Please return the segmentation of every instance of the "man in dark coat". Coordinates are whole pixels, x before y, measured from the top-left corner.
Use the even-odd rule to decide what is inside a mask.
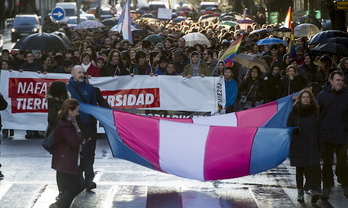
[[[26,61],[19,67],[19,71],[29,71],[40,72],[40,63],[35,60],[32,51],[27,51],[24,57]]]
[[[80,129],[83,131],[87,131],[89,137],[84,139],[88,140],[84,144],[82,150],[82,157],[83,161],[81,162],[82,168],[85,172],[86,188],[88,190],[96,188],[95,182],[93,182],[94,176],[94,170],[93,168],[95,152],[97,135],[96,125],[96,121],[93,116],[82,112],[80,112],[79,116],[79,120],[82,122],[84,130]],[[71,72],[72,77],[71,77],[67,87],[71,95],[71,97],[77,99],[81,103],[86,103],[94,105],[97,105],[97,99],[94,87],[86,81],[85,74],[83,69],[81,65],[76,65]]]
[[[325,149],[322,174],[323,178],[323,194],[322,199],[327,200],[331,191],[331,187],[334,185],[332,165],[333,165],[333,154],[336,153],[338,174],[344,193],[344,197],[348,198],[348,170],[347,157],[348,135],[348,90],[344,86],[344,76],[342,72],[337,70],[333,72],[329,75],[329,83],[327,83],[323,91],[320,92],[316,97],[321,110],[323,134],[324,138],[324,145]]]

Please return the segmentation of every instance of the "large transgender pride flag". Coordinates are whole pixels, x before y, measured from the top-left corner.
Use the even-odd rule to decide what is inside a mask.
[[[186,178],[204,181],[235,178],[258,173],[276,167],[286,159],[289,153],[289,147],[293,128],[285,127],[287,117],[292,105],[292,100],[289,96],[279,100],[251,109],[234,113],[210,117],[190,119],[173,119],[157,117],[148,117],[81,103],[80,110],[94,116],[104,127],[114,157],[125,159],[149,168]]]

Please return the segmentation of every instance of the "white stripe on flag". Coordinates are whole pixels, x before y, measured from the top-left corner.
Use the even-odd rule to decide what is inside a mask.
[[[214,126],[226,126],[237,127],[237,118],[235,114],[236,113],[228,113],[230,114],[225,114],[217,116],[205,117],[192,118],[193,122],[193,123],[198,124]]]
[[[160,136],[159,149],[159,160],[161,169],[165,171],[182,177],[194,179],[199,180],[204,180],[204,171],[203,173],[204,164],[205,146],[210,127],[211,126],[198,125],[160,120],[159,125]]]

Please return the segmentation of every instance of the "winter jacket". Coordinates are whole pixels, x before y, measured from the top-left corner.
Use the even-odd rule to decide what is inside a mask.
[[[110,63],[109,63],[105,65],[101,72],[101,75],[104,76],[116,76],[125,75],[129,75],[130,73],[125,67],[119,64],[116,64],[114,65]]]
[[[323,90],[315,97],[318,102],[322,114],[322,122],[323,134],[325,138],[325,141],[334,144],[344,144],[348,143],[348,89],[344,87],[340,91],[336,91],[333,89],[331,89],[331,85],[326,85]]]
[[[91,63],[89,67],[86,72],[88,76],[89,75],[92,77],[100,77],[101,75],[100,76],[100,72],[99,68]]]
[[[247,99],[245,100],[252,102],[252,106],[250,107],[254,107],[257,101],[265,101],[265,96],[264,81],[260,79],[256,80],[254,80],[250,77],[249,76],[241,86],[240,89],[242,97],[243,96],[247,96]]]
[[[238,95],[238,85],[236,81],[234,79],[228,80],[225,79],[225,86],[226,102],[225,106],[226,108],[232,106],[234,106],[236,99]]]
[[[202,74],[206,76],[210,76],[209,68],[208,65],[203,62],[202,63],[199,57],[197,64],[198,65],[198,69],[199,77]],[[182,75],[185,77],[189,75],[193,75],[194,71],[193,63],[192,62],[190,58],[190,64],[186,65],[183,71]],[[191,53],[191,57],[195,54],[199,56],[199,53],[195,51]]]
[[[59,121],[55,130],[55,136],[52,148],[52,168],[60,172],[66,173],[72,175],[78,175],[78,166],[79,158],[80,146],[83,141],[83,137],[82,134],[77,132],[75,127],[70,121],[66,120],[59,120]]]
[[[67,88],[71,95],[71,97],[76,99],[81,103],[87,102],[88,104],[97,105],[97,100],[94,87],[90,84],[86,82],[77,82],[71,77],[69,82],[67,86]],[[95,126],[95,119],[90,115],[80,111],[79,116],[84,125],[88,130],[93,130],[88,128],[93,127]],[[84,100],[82,99],[73,86],[74,86],[79,90],[81,95],[83,96]]]
[[[293,80],[290,80],[287,76],[283,78],[279,87],[278,93],[277,96],[279,98],[287,96],[302,90],[303,89],[305,84],[301,77],[297,76],[295,76]]]
[[[311,67],[306,66],[308,65],[303,64],[298,67],[297,66],[298,75],[300,76],[305,80],[306,84],[310,83],[315,81],[317,76],[317,66],[313,64],[312,65]]]
[[[45,135],[48,136],[52,130],[54,130],[57,125],[59,120],[58,115],[58,113],[61,108],[62,104],[64,101],[64,100],[57,97],[53,97],[53,96],[49,94],[46,97],[47,102],[48,100],[48,116],[47,118],[48,124]]]
[[[305,106],[295,104],[289,114],[287,122],[287,126],[295,127],[299,127],[299,131],[293,131],[298,133],[295,133],[293,135],[290,146],[290,162],[292,166],[300,167],[315,166],[320,166],[320,151],[322,151],[322,143],[320,139],[320,130],[319,113],[313,105]]]
[[[1,93],[0,94],[0,110],[5,110],[7,108],[8,104]]]

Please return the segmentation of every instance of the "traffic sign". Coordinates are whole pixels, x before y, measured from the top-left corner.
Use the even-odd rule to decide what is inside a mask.
[[[63,8],[59,7],[55,7],[51,12],[51,15],[54,20],[58,21],[62,20],[65,16],[65,10]]]
[[[348,8],[348,2],[344,1],[338,1],[336,2],[337,1],[334,2],[336,6],[336,9],[341,10],[347,10]]]

